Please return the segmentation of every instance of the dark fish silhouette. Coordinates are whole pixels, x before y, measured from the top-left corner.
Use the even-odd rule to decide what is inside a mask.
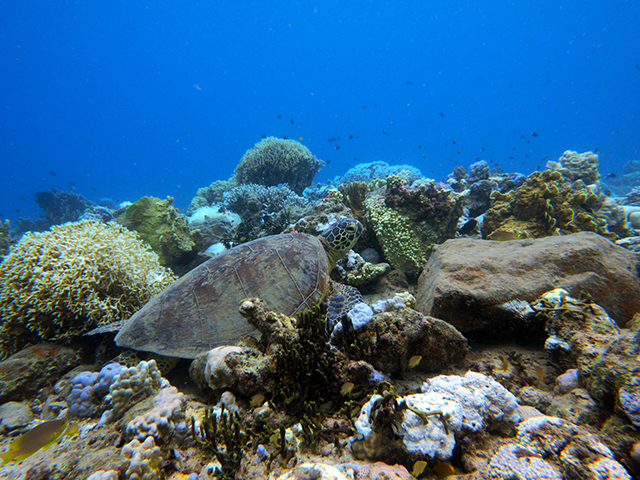
[[[277,117],[278,119],[282,119],[282,115],[278,115]]]
[[[48,173],[53,176],[56,176],[56,172],[52,170],[53,171],[49,171]]]
[[[470,219],[461,227],[459,231],[460,235],[466,235],[470,233],[474,230],[478,223],[477,220],[472,218],[473,219]]]
[[[533,137],[537,137],[539,136],[537,132],[534,132],[530,135]]]
[[[616,178],[617,176],[617,174],[615,173],[611,173],[607,175],[606,175],[604,179],[606,180],[610,178]]]
[[[446,116],[443,112],[439,112],[439,114],[441,117],[445,117]]]
[[[295,123],[293,118],[292,120],[291,118],[290,123],[293,124]]]

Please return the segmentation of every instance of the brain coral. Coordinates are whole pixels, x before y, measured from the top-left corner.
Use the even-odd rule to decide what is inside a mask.
[[[106,224],[94,221],[81,221],[52,227],[49,231],[25,234],[0,264],[0,359],[20,350],[23,346],[45,340],[67,340],[83,333],[94,327],[129,317],[150,298],[174,281],[172,273],[158,263],[158,257],[136,234],[113,222]]]
[[[251,183],[267,186],[272,186],[285,183],[298,194],[302,193],[304,189],[310,185],[323,162],[312,155],[308,149],[297,141],[280,139],[273,137],[267,137],[255,145],[245,153],[235,171],[237,181],[242,184]]]

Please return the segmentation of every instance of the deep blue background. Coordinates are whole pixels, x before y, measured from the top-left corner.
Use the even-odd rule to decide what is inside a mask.
[[[34,0],[30,2],[4,2],[0,10],[0,155],[1,162],[0,211],[3,218],[39,215],[32,193],[54,187],[63,190],[73,181],[76,191],[95,201],[102,197],[134,201],[144,195],[175,196],[177,206],[185,209],[197,188],[230,176],[244,152],[264,135],[298,137],[315,155],[329,162],[315,180],[331,179],[357,163],[378,160],[413,164],[429,176],[441,180],[458,163],[466,166],[480,158],[526,174],[567,150],[600,150],[602,173],[619,172],[626,161],[640,158],[640,7],[633,1],[505,1],[255,1],[81,1]]]

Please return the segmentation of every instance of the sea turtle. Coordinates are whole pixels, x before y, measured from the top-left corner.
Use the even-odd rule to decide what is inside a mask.
[[[124,323],[114,340],[118,346],[140,351],[147,351],[166,356],[190,359],[217,346],[234,344],[239,338],[258,332],[239,314],[239,304],[246,298],[259,297],[272,309],[290,316],[309,309],[326,299],[329,294],[335,296],[330,306],[330,315],[336,320],[362,299],[357,289],[332,282],[329,275],[336,262],[352,248],[364,230],[359,220],[343,218],[331,224],[319,237],[300,233],[279,234],[257,239],[232,248],[198,266],[151,299],[145,306]]]

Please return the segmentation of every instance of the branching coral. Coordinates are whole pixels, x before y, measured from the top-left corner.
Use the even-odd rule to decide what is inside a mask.
[[[104,224],[92,221],[82,221],[53,227],[50,231],[25,234],[0,264],[0,357],[6,357],[27,345],[45,340],[69,340],[97,326],[128,318],[153,296],[174,281],[174,276],[159,264],[157,255],[149,250],[136,234],[115,223]]]
[[[237,182],[230,180],[216,180],[207,187],[199,188],[196,193],[195,197],[191,201],[186,213],[187,215],[191,215],[199,208],[213,205],[222,201],[224,193],[237,185]]]
[[[237,181],[242,184],[253,183],[268,186],[273,186],[287,183],[297,194],[301,194],[306,187],[310,185],[323,163],[322,161],[313,156],[307,148],[295,140],[286,140],[273,137],[267,137],[255,145],[245,153],[235,171]]]
[[[606,221],[599,218],[595,213],[603,204],[604,197],[595,192],[581,181],[571,183],[558,171],[546,170],[542,172],[535,172],[530,175],[522,186],[505,194],[495,191],[492,195],[494,203],[486,213],[482,227],[483,238],[491,238],[492,232],[509,232],[517,237],[530,237],[539,238],[560,233],[565,234],[583,231],[592,231],[611,239],[616,239],[617,235],[609,231]]]

